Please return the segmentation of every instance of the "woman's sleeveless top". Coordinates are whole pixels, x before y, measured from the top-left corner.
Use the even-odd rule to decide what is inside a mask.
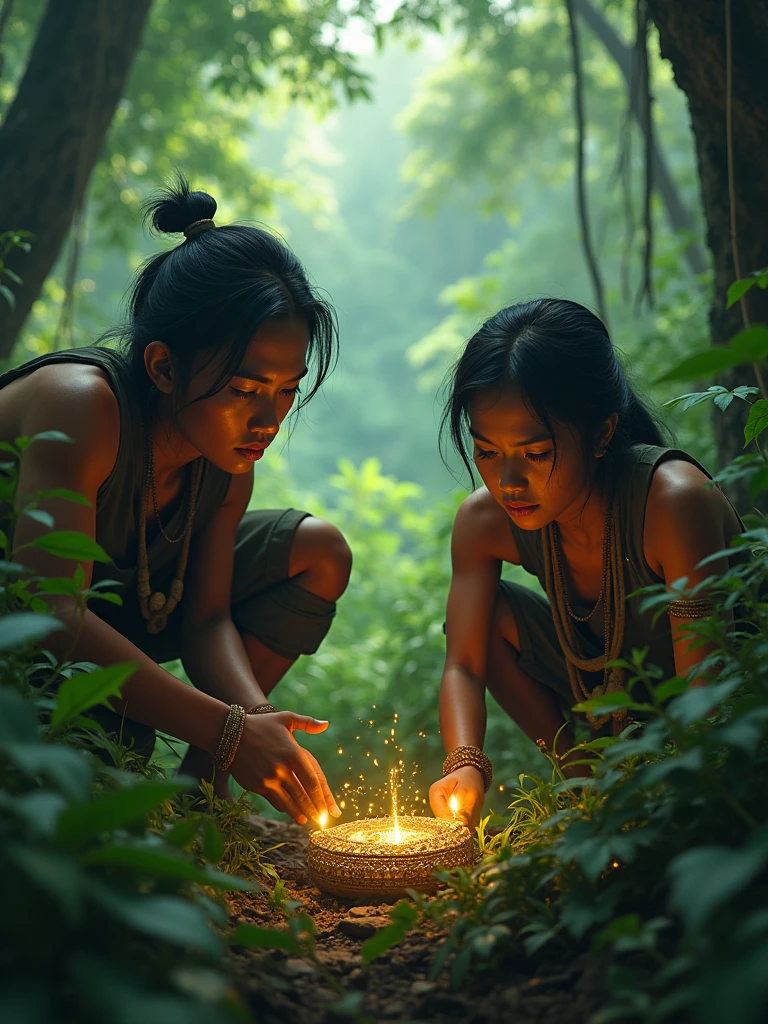
[[[103,579],[115,579],[129,591],[135,589],[138,552],[137,543],[138,514],[141,500],[144,449],[142,404],[130,382],[127,363],[119,352],[108,348],[90,346],[44,355],[0,375],[0,389],[44,366],[60,363],[76,363],[98,367],[103,371],[118,402],[120,417],[120,434],[118,452],[113,470],[98,491],[96,509],[96,539],[110,557],[113,563],[93,563],[93,582]],[[202,529],[224,501],[232,476],[205,460],[200,479],[193,534]],[[169,544],[154,526],[151,516],[147,522],[147,543],[149,570],[151,576],[178,559],[179,544]],[[185,503],[182,499],[164,529],[172,538],[182,530]]]
[[[625,451],[618,466],[617,487],[618,511],[624,559],[624,583],[627,596],[642,587],[665,582],[646,563],[643,538],[647,500],[653,473],[662,462],[671,458],[684,460],[696,466],[711,480],[711,475],[689,454],[681,450],[635,443]],[[654,612],[641,613],[640,606],[642,598],[627,597],[624,640],[622,656],[629,657],[633,649],[649,648],[645,664],[661,666],[668,677],[675,674],[674,659],[670,624],[666,615],[660,616],[654,627],[652,621]],[[545,578],[541,531],[526,531],[509,521],[523,567],[537,577],[543,589]],[[587,624],[575,623],[587,643],[597,654],[604,649],[603,631],[604,621],[601,605]],[[571,605],[575,614],[586,615],[592,609],[571,598]]]

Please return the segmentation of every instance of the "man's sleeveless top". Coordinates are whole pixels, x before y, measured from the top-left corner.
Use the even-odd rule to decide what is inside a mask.
[[[112,563],[93,563],[93,582],[103,579],[116,579],[128,590],[135,590],[137,558],[137,530],[142,484],[144,446],[141,401],[130,382],[127,362],[119,352],[105,347],[91,346],[47,354],[0,375],[0,388],[46,365],[61,363],[76,363],[99,367],[104,373],[118,402],[121,423],[119,445],[114,469],[98,490],[96,509],[96,540],[112,559]],[[232,476],[204,460],[200,479],[193,534],[202,529],[224,501]],[[147,521],[147,543],[149,570],[151,576],[178,559],[179,545],[168,543],[157,529],[150,515]],[[181,531],[185,503],[182,499],[169,521],[162,524],[172,538]]]
[[[628,596],[641,587],[665,582],[650,568],[645,559],[643,537],[647,500],[653,474],[658,465],[671,457],[692,463],[711,479],[711,475],[692,456],[681,450],[635,443],[624,452],[617,468],[617,490],[620,531],[624,557],[624,574],[625,592]],[[633,649],[649,648],[645,664],[662,666],[668,677],[675,674],[674,659],[670,624],[666,615],[661,615],[654,627],[652,621],[654,612],[640,613],[641,597],[627,597],[624,641],[622,657],[629,657]],[[537,577],[543,589],[545,577],[541,530],[526,531],[509,521],[523,567]],[[588,646],[597,654],[604,650],[603,632],[604,626],[602,604],[587,624],[575,623]],[[586,615],[592,609],[571,598],[571,605],[575,614]]]

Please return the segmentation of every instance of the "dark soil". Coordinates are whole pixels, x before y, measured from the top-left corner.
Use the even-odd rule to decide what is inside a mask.
[[[509,959],[499,971],[480,973],[466,980],[460,992],[451,990],[446,970],[437,981],[428,980],[430,967],[442,939],[437,929],[415,932],[365,968],[360,951],[363,941],[389,922],[389,905],[362,905],[325,895],[311,884],[306,869],[307,834],[300,826],[253,817],[252,826],[269,847],[274,843],[285,844],[268,854],[289,889],[290,897],[301,901],[316,924],[318,960],[347,990],[364,993],[362,1011],[371,1021],[447,1024],[498,1024],[512,1020],[516,1024],[586,1024],[602,1004],[604,966],[592,955],[564,963],[536,957]],[[339,997],[311,963],[278,952],[237,949],[234,954],[240,991],[259,1024],[333,1024],[350,1020],[331,1009]],[[262,895],[232,894],[232,923],[247,922],[267,927],[285,927],[280,913]]]

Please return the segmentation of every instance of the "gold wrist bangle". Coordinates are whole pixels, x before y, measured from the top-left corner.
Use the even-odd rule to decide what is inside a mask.
[[[462,767],[469,766],[476,768],[484,777],[485,793],[489,790],[492,784],[493,776],[492,763],[485,753],[478,747],[470,745],[463,745],[456,748],[448,754],[443,763],[443,777]]]
[[[245,709],[241,705],[233,704],[230,708],[220,741],[213,759],[214,767],[223,772],[228,771],[237,752],[244,728],[246,717]]]
[[[277,709],[270,703],[266,702],[264,703],[258,704],[248,709],[246,715],[257,714],[277,713]]]

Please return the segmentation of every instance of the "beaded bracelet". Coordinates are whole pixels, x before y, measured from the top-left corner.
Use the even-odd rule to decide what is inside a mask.
[[[228,771],[234,759],[242,737],[246,719],[245,709],[241,705],[233,704],[230,708],[219,744],[213,759],[215,767],[222,772]]]
[[[700,599],[680,600],[670,602],[667,608],[667,616],[674,617],[696,619],[705,618],[713,614],[715,610],[715,604],[713,600],[709,598],[698,598]]]
[[[462,767],[471,766],[480,771],[483,776],[485,785],[485,793],[489,790],[492,784],[493,774],[491,761],[480,748],[470,745],[463,745],[456,748],[448,754],[443,763],[443,777]]]
[[[277,709],[270,703],[265,702],[254,706],[247,710],[246,715],[256,714],[276,713]]]

